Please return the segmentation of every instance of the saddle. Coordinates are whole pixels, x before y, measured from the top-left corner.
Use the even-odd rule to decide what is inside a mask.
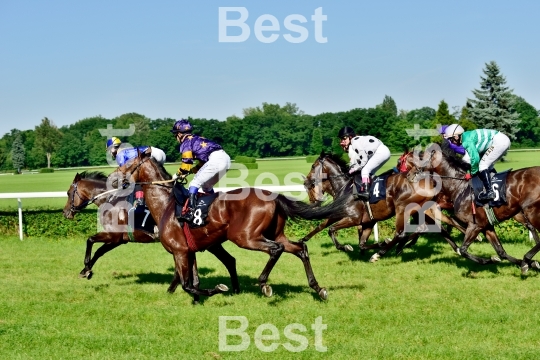
[[[507,204],[506,193],[506,182],[508,173],[513,169],[510,169],[503,172],[497,173],[491,172],[490,174],[491,176],[492,188],[496,195],[496,198],[488,202],[489,207],[498,207]],[[483,191],[483,184],[479,177],[476,174],[472,179],[472,188],[474,193],[475,201],[475,205],[482,206],[486,205],[486,202],[479,201],[478,198],[479,193]]]
[[[209,209],[214,200],[218,197],[219,193],[208,194],[204,194],[199,193],[197,199],[196,206],[194,210],[194,215],[195,217],[192,223],[188,223],[189,228],[197,228],[207,225],[206,219],[208,215]],[[176,206],[175,207],[175,216],[178,218],[187,211],[189,199],[189,191],[183,186],[175,186],[173,189],[173,193],[175,197]],[[179,219],[180,223],[185,223],[180,219]]]
[[[142,190],[141,185],[136,185],[134,191],[128,196],[127,201],[134,206],[128,210],[128,229],[127,233],[129,241],[135,241],[133,233],[136,230],[144,232],[156,240],[159,236],[156,223],[150,213],[150,211],[144,202],[140,203],[135,198],[135,193]]]
[[[369,203],[374,204],[386,198],[386,181],[389,176],[399,172],[394,168],[389,170],[378,176],[370,175],[370,194]],[[362,183],[360,174],[356,174],[353,178],[353,196],[361,191]]]

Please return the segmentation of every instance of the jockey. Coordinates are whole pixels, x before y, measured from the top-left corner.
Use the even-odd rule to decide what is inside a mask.
[[[361,191],[358,195],[359,199],[366,200],[369,198],[369,190],[370,176],[380,169],[389,159],[391,155],[390,150],[378,139],[372,136],[357,136],[352,139],[349,149],[350,167],[349,173],[354,174],[360,172],[362,180],[362,187]]]
[[[175,135],[176,139],[180,144],[181,164],[177,172],[173,175],[173,179],[187,176],[190,172],[196,174],[189,185],[189,208],[186,214],[181,218],[190,223],[194,217],[193,213],[196,206],[196,198],[199,188],[208,193],[214,193],[213,187],[225,174],[230,169],[231,163],[230,157],[219,144],[200,136],[192,134],[192,126],[188,120],[182,119],[175,122],[171,131]],[[197,166],[193,167],[194,160],[199,160]]]
[[[111,137],[113,138],[108,139],[106,145],[106,151],[110,152],[111,156],[117,163],[120,166],[124,165],[128,161],[137,157],[139,153],[145,152],[150,154],[153,159],[160,164],[163,165],[166,159],[166,155],[161,149],[154,147],[145,146],[133,147],[127,147],[121,148],[122,143],[120,139],[116,137]]]
[[[445,133],[446,129],[451,125],[442,125],[440,129],[439,128],[439,132],[442,136],[448,143],[451,149],[455,152],[461,155],[465,155],[466,151],[464,147],[460,145],[455,144],[449,140]]]
[[[456,145],[460,145],[464,147],[470,157],[471,169],[471,174],[475,176],[476,172],[484,185],[484,190],[478,196],[478,200],[490,200],[495,198],[495,194],[492,188],[489,169],[510,147],[510,139],[504,134],[496,130],[488,129],[478,129],[470,131],[465,131],[459,124],[452,124],[446,129],[445,134],[449,141]]]
[[[346,126],[339,130],[338,137],[339,139],[340,137],[340,145],[343,149],[345,152],[349,152],[349,148],[351,141],[352,138],[356,136],[355,132],[351,127],[347,126]]]

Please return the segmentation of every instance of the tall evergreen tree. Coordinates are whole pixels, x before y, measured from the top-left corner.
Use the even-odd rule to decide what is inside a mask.
[[[13,142],[12,147],[12,159],[13,165],[19,174],[21,173],[21,169],[24,167],[25,159],[25,151],[22,139],[20,134],[21,133],[17,134]]]
[[[472,91],[476,99],[468,99],[467,104],[470,119],[476,124],[478,128],[486,128],[495,129],[505,133],[512,139],[516,139],[515,135],[519,129],[518,127],[519,121],[519,114],[514,111],[515,98],[512,93],[512,90],[506,86],[506,79],[500,72],[500,70],[496,62],[492,61],[486,64],[486,68],[483,71],[485,77],[481,76],[480,89],[476,89]]]
[[[435,115],[435,124],[448,125],[455,123],[456,121],[455,117],[451,115],[449,111],[448,104],[443,100],[440,101],[437,111]]]

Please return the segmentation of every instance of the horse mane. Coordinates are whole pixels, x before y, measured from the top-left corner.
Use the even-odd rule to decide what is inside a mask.
[[[172,176],[168,173],[163,165],[157,162],[152,158],[149,159],[154,163],[160,174],[164,179],[164,180],[168,180],[172,179]]]
[[[103,172],[97,171],[84,171],[79,174],[82,179],[95,180],[102,181],[106,181],[108,177]]]
[[[438,143],[441,149],[442,155],[447,161],[449,165],[455,169],[460,170],[465,172],[471,169],[469,164],[462,160],[462,158],[456,154],[454,150],[452,150],[448,141],[443,141],[442,143]]]
[[[339,166],[343,174],[348,174],[349,164],[340,156],[336,154],[331,153],[325,154],[327,153],[322,153],[320,154],[319,159],[329,158]]]

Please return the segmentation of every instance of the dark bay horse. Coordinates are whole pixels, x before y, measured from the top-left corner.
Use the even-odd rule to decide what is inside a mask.
[[[91,279],[93,272],[92,268],[100,257],[119,246],[129,242],[142,243],[148,243],[159,242],[159,233],[150,233],[145,231],[134,229],[131,240],[126,231],[107,231],[107,225],[112,224],[122,226],[128,224],[128,208],[116,206],[126,198],[115,196],[115,190],[107,190],[107,176],[101,172],[84,172],[82,174],[77,173],[67,192],[68,199],[63,211],[64,218],[73,219],[76,213],[93,203],[98,207],[110,201],[111,207],[101,212],[101,222],[106,229],[88,237],[84,262],[84,267],[79,276],[83,278]],[[229,272],[234,293],[240,293],[239,282],[237,275],[235,258],[226,251],[221,244],[217,244],[207,250],[217,257],[225,266]],[[92,247],[96,242],[104,243],[92,256]],[[107,192],[110,196],[102,196]]]
[[[507,204],[492,208],[496,218],[500,223],[513,217],[527,227],[534,234],[536,245],[520,260],[507,254],[498,238],[493,225],[489,221],[484,207],[475,207],[474,202],[474,195],[470,185],[464,178],[469,166],[460,159],[454,153],[444,142],[442,145],[434,144],[424,152],[408,159],[408,165],[410,169],[408,176],[412,182],[419,178],[439,176],[442,182],[441,192],[453,200],[455,216],[467,225],[463,245],[458,249],[458,253],[467,258],[481,264],[486,264],[501,261],[495,257],[488,259],[473,255],[468,252],[468,248],[476,236],[482,231],[499,256],[521,267],[522,273],[526,273],[530,267],[540,268],[538,262],[531,260],[540,249],[540,244],[536,230],[540,229],[540,166],[532,167],[511,171],[507,174],[506,193]]]
[[[371,205],[372,219],[365,207],[365,202],[354,199],[352,195],[353,179],[347,173],[347,164],[337,156],[322,153],[314,163],[304,183],[306,189],[311,202],[320,202],[322,193],[327,193],[335,199],[343,198],[347,200],[346,205],[351,215],[347,217],[332,216],[321,223],[310,233],[301,240],[306,242],[317,233],[328,227],[328,233],[337,249],[346,251],[346,248],[337,241],[336,231],[353,226],[358,226],[360,252],[367,249],[383,247],[371,257],[370,261],[376,261],[397,243],[399,253],[408,241],[414,243],[420,234],[419,232],[413,232],[407,235],[405,227],[410,215],[416,218],[420,212],[426,214],[428,223],[440,215],[440,219],[464,232],[464,228],[458,223],[428,204],[445,203],[442,199],[438,199],[433,182],[429,179],[416,185],[409,182],[404,174],[398,173],[389,175],[386,182],[386,199]],[[396,215],[396,226],[394,238],[389,242],[381,244],[365,245],[376,222],[388,219]],[[442,235],[456,251],[457,246],[452,240],[448,232],[441,227]]]
[[[287,218],[323,219],[335,213],[342,217],[347,215],[343,202],[338,200],[325,207],[312,207],[300,201],[292,200],[282,195],[255,188],[241,188],[224,193],[220,193],[209,209],[206,225],[190,230],[197,244],[198,250],[204,250],[228,240],[245,249],[266,252],[271,257],[257,280],[264,296],[272,296],[272,288],[266,283],[270,273],[283,252],[291,253],[300,258],[303,263],[310,287],[316,291],[322,299],[327,299],[327,290],[319,286],[312,271],[306,244],[289,241],[283,232]],[[117,169],[133,181],[140,183],[143,187],[146,204],[159,225],[160,239],[165,249],[173,255],[176,271],[171,287],[176,287],[179,283],[186,292],[196,295],[210,296],[229,290],[223,285],[218,285],[213,289],[200,289],[192,286],[193,275],[192,270],[196,252],[191,248],[180,224],[175,217],[175,200],[168,189],[153,185],[152,182],[171,178],[164,168],[156,163],[147,154],[141,154],[135,160]]]

